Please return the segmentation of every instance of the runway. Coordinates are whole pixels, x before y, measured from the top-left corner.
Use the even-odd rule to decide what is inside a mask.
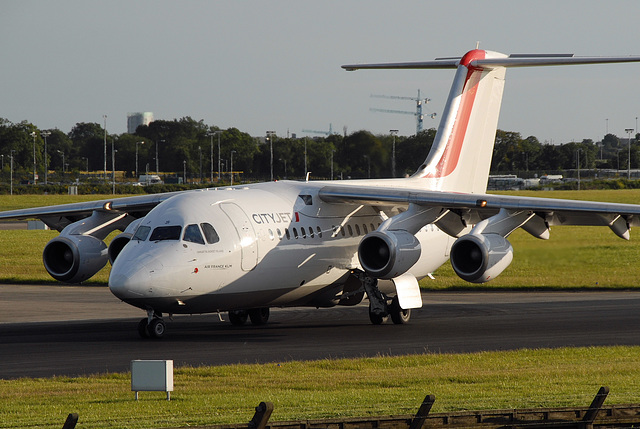
[[[104,287],[23,286],[0,285],[0,378],[65,376],[128,371],[132,359],[173,359],[175,367],[298,360],[420,353],[471,352],[487,350],[603,345],[640,345],[640,292],[458,293],[423,293],[424,308],[414,311],[409,325],[370,325],[366,305],[325,309],[273,309],[269,323],[265,326],[235,327],[213,315],[176,317],[167,323],[168,332],[163,340],[143,340],[138,337],[136,326],[143,312],[120,302]]]

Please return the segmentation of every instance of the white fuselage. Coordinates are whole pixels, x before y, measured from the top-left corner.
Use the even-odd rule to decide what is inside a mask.
[[[357,253],[358,244],[365,235],[379,227],[387,216],[368,205],[331,204],[321,201],[317,194],[323,184],[304,182],[272,182],[249,186],[188,192],[173,197],[154,208],[140,223],[133,239],[125,246],[113,265],[109,281],[110,288],[116,296],[133,305],[158,312],[190,314],[276,306],[305,306],[324,307],[338,304],[351,271],[360,268]],[[428,225],[415,234],[422,246],[421,258],[409,272],[419,279],[432,272],[447,260],[452,239],[432,225]],[[212,239],[204,229],[216,231]]]

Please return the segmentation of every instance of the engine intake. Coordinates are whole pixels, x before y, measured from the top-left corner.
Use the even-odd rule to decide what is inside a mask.
[[[473,283],[484,283],[499,275],[511,262],[513,258],[513,250],[511,245],[507,239],[497,234],[467,234],[456,240],[451,249],[450,255],[450,259],[453,269],[460,278]]]
[[[127,232],[123,232],[112,239],[109,245],[108,250],[108,259],[111,265],[115,262],[116,258],[125,246],[125,245],[129,243],[132,237],[132,234]]]
[[[87,235],[69,235],[65,236],[59,236],[51,240],[45,247],[43,253],[43,260],[45,268],[52,277],[60,281],[72,283],[79,283],[91,277],[104,267],[107,261],[107,246],[103,241],[95,237]]]
[[[375,231],[368,234],[364,237],[360,243],[358,251],[358,255],[361,266],[365,272],[375,278],[390,279],[397,277],[408,271],[419,259],[421,254],[421,247],[419,242],[414,235],[406,231],[397,230],[399,231]]]

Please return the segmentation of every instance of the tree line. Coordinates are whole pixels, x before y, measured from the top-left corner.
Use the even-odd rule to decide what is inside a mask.
[[[326,136],[297,138],[273,135],[256,138],[235,128],[222,129],[188,117],[172,120],[158,120],[139,127],[134,134],[109,134],[99,123],[78,123],[67,133],[57,129],[41,130],[27,121],[16,123],[0,118],[0,157],[2,164],[0,180],[7,183],[12,156],[14,180],[28,180],[33,177],[34,149],[36,169],[41,183],[46,167],[52,181],[72,181],[89,171],[98,177],[105,168],[105,137],[107,149],[107,170],[112,171],[112,146],[115,154],[115,170],[124,172],[124,176],[130,181],[147,172],[182,177],[194,182],[209,182],[212,170],[215,183],[219,173],[223,181],[228,182],[232,159],[236,180],[270,180],[272,168],[274,179],[303,179],[307,170],[313,179],[343,178],[392,177],[392,160],[395,146],[395,177],[411,175],[425,158],[433,142],[436,130],[432,128],[411,136],[375,135],[367,131],[359,131],[346,135],[335,134]],[[539,142],[533,135],[525,138],[516,132],[498,130],[491,167],[492,174],[517,173],[522,176],[573,169],[626,169],[628,157],[628,141],[609,133],[599,142],[588,140],[553,145]],[[631,169],[640,166],[640,147],[636,136],[631,142]],[[218,157],[220,153],[220,169],[218,173]],[[45,167],[45,137],[47,150]]]

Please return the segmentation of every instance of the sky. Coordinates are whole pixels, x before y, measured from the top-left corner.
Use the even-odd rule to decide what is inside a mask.
[[[2,0],[0,19],[0,117],[15,122],[27,120],[41,129],[57,128],[67,133],[79,122],[106,123],[108,133],[125,133],[128,112],[152,111],[156,119],[171,120],[187,116],[224,129],[234,127],[258,137],[270,129],[280,135],[310,135],[304,129],[353,133],[364,129],[380,135],[398,128],[400,136],[416,133],[415,115],[374,112],[370,108],[415,111],[415,104],[409,100],[373,98],[371,94],[408,97],[424,96],[431,99],[424,112],[441,115],[455,71],[451,70],[366,70],[348,73],[339,67],[347,63],[422,61],[448,56],[460,56],[480,43],[480,48],[506,53],[573,53],[580,56],[640,54],[640,3],[636,0],[491,1],[275,0],[214,1],[122,0]],[[607,132],[626,137],[625,128],[635,128],[640,111],[640,63],[507,70],[499,128],[553,143],[601,138]],[[438,119],[425,118],[425,128],[437,127]]]

